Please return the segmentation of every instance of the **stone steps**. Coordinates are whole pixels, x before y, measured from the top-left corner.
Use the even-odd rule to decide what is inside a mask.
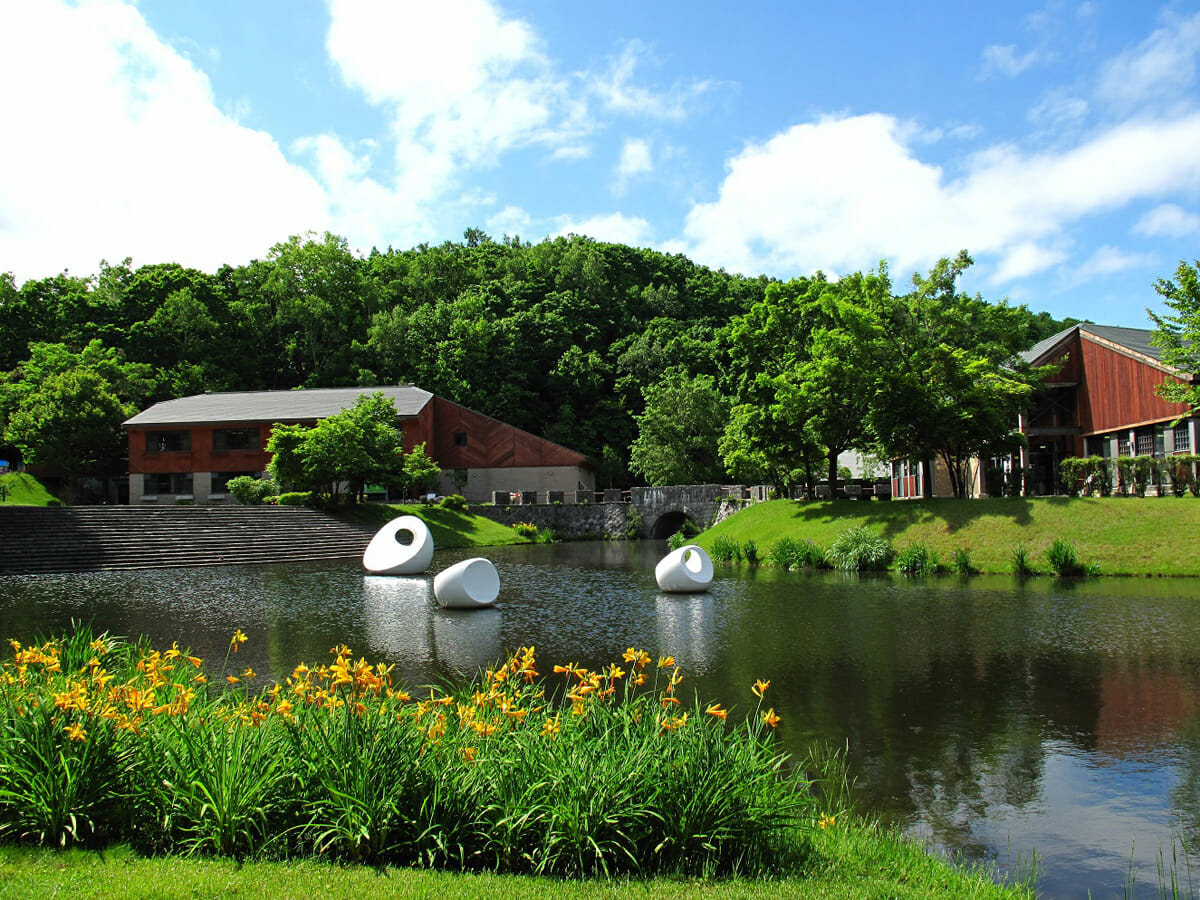
[[[287,561],[352,558],[360,556],[376,529],[344,522],[317,510],[288,507],[182,507],[145,509],[137,507],[71,507],[66,508],[0,507],[0,575],[185,566],[247,564]]]

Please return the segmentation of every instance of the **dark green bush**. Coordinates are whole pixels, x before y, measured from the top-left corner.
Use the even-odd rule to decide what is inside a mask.
[[[969,548],[965,547],[958,547],[953,552],[950,567],[955,573],[965,575],[976,574],[979,570],[973,565]]]
[[[866,526],[855,526],[846,530],[835,540],[826,553],[826,557],[834,567],[844,570],[861,571],[881,571],[886,569],[890,563],[894,554],[893,546],[886,538],[873,532]]]
[[[296,507],[313,505],[314,501],[314,496],[312,491],[303,491],[301,492],[289,492],[280,494],[276,499],[276,503],[281,506],[292,506]]]
[[[1011,557],[1012,570],[1013,574],[1021,578],[1028,577],[1037,574],[1037,572],[1033,565],[1031,557],[1027,548],[1022,545],[1017,545],[1013,550]]]
[[[269,498],[279,495],[279,487],[275,482],[269,479],[261,479],[250,476],[238,476],[227,481],[226,485],[227,489],[240,504],[254,506],[263,505]]]
[[[723,535],[716,538],[713,543],[711,557],[716,561],[724,563],[741,562],[742,552],[738,542]]]
[[[911,575],[924,575],[937,574],[942,568],[937,552],[930,550],[924,543],[916,542],[905,547],[896,554],[896,567],[901,573]]]
[[[456,494],[442,497],[438,502],[438,506],[445,509],[458,512],[465,512],[468,506],[468,501],[462,496]]]
[[[1087,573],[1087,567],[1079,560],[1075,546],[1066,540],[1059,538],[1054,541],[1047,550],[1045,555],[1048,567],[1056,575],[1061,577],[1080,576]]]

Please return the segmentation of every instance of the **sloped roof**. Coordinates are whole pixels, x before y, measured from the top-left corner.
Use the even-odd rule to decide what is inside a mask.
[[[1163,362],[1161,349],[1151,343],[1154,330],[1100,325],[1089,323],[1079,323],[1061,331],[1039,342],[1019,356],[1030,365],[1039,365],[1053,357],[1056,350],[1078,333],[1097,339],[1101,342],[1115,345],[1168,371],[1177,371]]]
[[[334,388],[274,391],[208,393],[159,402],[124,422],[124,427],[166,426],[241,423],[304,422],[328,417],[354,405],[359,396],[380,393],[393,400],[399,416],[403,418],[415,418],[434,395],[412,385]]]

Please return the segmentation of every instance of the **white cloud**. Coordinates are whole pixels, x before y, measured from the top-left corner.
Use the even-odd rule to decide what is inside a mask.
[[[1139,234],[1152,237],[1184,237],[1200,231],[1200,215],[1188,212],[1176,204],[1167,203],[1156,207],[1143,215],[1132,229]]]
[[[1009,45],[990,45],[984,48],[982,53],[983,59],[983,75],[986,77],[993,74],[998,74],[1010,77],[1016,77],[1039,61],[1041,55],[1034,49],[1018,56],[1015,45]]]
[[[727,163],[727,173],[716,200],[692,206],[683,233],[697,260],[746,272],[764,271],[782,275],[805,273],[818,269],[841,271],[873,267],[880,259],[890,259],[894,273],[924,268],[937,259],[965,247],[994,266],[993,281],[1022,277],[1062,261],[1065,231],[1082,218],[1144,200],[1200,189],[1200,113],[1163,120],[1131,120],[1060,152],[1025,153],[1012,146],[996,145],[965,160],[961,177],[950,181],[941,168],[919,158],[903,137],[910,131],[890,115],[870,115],[822,120],[793,127],[762,144],[750,145]]]
[[[528,232],[532,224],[532,217],[523,209],[513,205],[509,205],[487,219],[486,224],[488,229],[494,236],[511,235],[519,236],[523,232]]]
[[[1035,125],[1056,129],[1073,128],[1082,124],[1090,109],[1088,101],[1064,91],[1051,91],[1035,106],[1029,111],[1028,118]]]
[[[627,244],[631,246],[649,246],[651,231],[649,224],[644,218],[615,213],[579,220],[561,218],[555,236],[572,234],[588,236],[602,241]]]
[[[643,139],[627,139],[623,145],[616,171],[620,184],[633,177],[651,172],[653,168],[650,146],[649,142]]]
[[[1200,13],[1185,19],[1169,21],[1133,49],[1121,54],[1107,63],[1101,72],[1097,92],[1101,99],[1121,109],[1137,109],[1150,104],[1156,105],[1175,100],[1189,91],[1196,79],[1196,58],[1200,51]]]
[[[1080,267],[1080,274],[1086,278],[1113,274],[1131,269],[1154,266],[1158,259],[1152,254],[1128,253],[1110,245],[1102,245]]]
[[[135,7],[115,2],[47,2],[5,4],[0,16],[6,37],[4,54],[0,54],[0,113],[8,138],[0,143],[0,268],[11,269],[18,278],[39,277],[65,268],[92,273],[101,257],[115,261],[131,254],[138,263],[173,261],[206,269],[264,254],[271,245],[293,233],[329,227],[329,214],[321,187],[302,169],[290,164],[271,136],[243,127],[217,108],[207,77],[154,34]]]
[[[607,72],[591,78],[590,89],[606,110],[625,114],[677,121],[686,118],[694,102],[714,88],[712,81],[696,80],[675,83],[667,92],[655,92],[633,83],[636,67],[650,56],[650,48],[640,41],[634,40],[627,43],[619,56],[612,60]]]

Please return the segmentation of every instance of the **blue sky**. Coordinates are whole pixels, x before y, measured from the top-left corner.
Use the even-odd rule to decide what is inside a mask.
[[[0,145],[0,266],[21,281],[62,271],[94,273],[101,259],[183,263],[207,270],[260,258],[293,233],[332,230],[360,251],[460,239],[468,226],[532,241],[571,232],[684,254],[708,266],[781,277],[868,269],[886,258],[898,289],[941,257],[967,248],[977,261],[962,285],[971,292],[1106,324],[1149,327],[1145,307],[1162,310],[1153,283],[1196,257],[1200,227],[1200,3],[1123,2],[729,3],[442,0],[422,3],[376,0],[141,0],[0,0],[3,141]]]

